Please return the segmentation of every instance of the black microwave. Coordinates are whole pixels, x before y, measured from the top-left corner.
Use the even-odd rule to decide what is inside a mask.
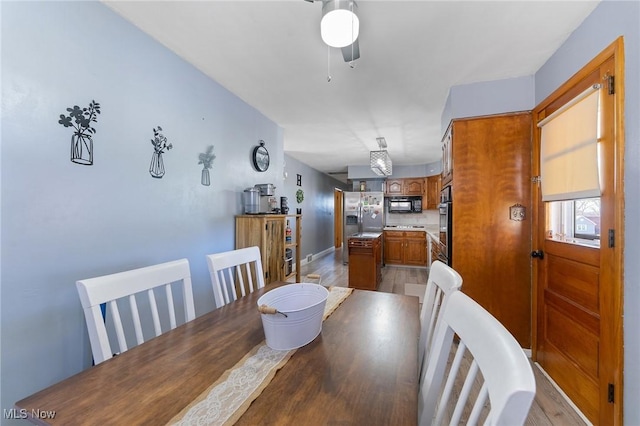
[[[392,197],[388,198],[388,209],[389,213],[422,213],[422,197],[415,196],[413,197]]]

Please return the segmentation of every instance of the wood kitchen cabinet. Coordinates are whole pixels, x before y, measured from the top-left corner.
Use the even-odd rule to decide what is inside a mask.
[[[433,210],[437,209],[440,202],[441,179],[441,175],[436,175],[425,178],[425,192],[423,196],[423,208],[429,210]]]
[[[452,196],[452,241],[451,266],[459,272],[463,279],[462,290],[495,316],[516,338],[523,348],[531,347],[531,221],[531,176],[532,120],[530,112],[453,120],[444,139],[443,152],[451,151],[451,158],[448,162],[450,181]],[[514,221],[509,219],[509,207],[520,203],[527,209],[524,221]],[[447,185],[446,176],[443,172],[443,186]]]
[[[410,196],[423,196],[424,192],[424,178],[405,178],[403,184],[403,195]]]
[[[388,179],[385,183],[385,195],[394,196],[399,196],[403,195],[403,179]]]
[[[376,238],[349,238],[348,242],[349,258],[349,271],[348,276],[349,278],[348,287],[367,290],[377,290],[382,278],[382,274],[381,270],[382,266],[381,241],[381,237]]]
[[[385,183],[385,195],[392,196],[424,196],[425,184],[424,178],[399,178],[397,179],[388,179]]]
[[[283,281],[294,276],[296,277],[296,282],[300,282],[301,215],[281,215],[268,214],[264,215],[244,215],[236,216],[236,249],[254,246],[259,247],[261,255],[265,284],[277,281]],[[286,220],[294,222],[295,232],[293,240],[289,243],[285,241]],[[296,269],[287,275],[285,264],[287,260],[286,253],[288,249],[292,250],[294,264]]]
[[[423,267],[427,265],[427,249],[426,232],[422,231],[384,231],[384,258],[385,264],[392,264],[416,266],[421,266]]]

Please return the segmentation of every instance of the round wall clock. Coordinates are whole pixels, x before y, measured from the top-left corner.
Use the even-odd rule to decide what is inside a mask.
[[[270,159],[268,151],[264,145],[264,141],[260,140],[260,145],[255,147],[253,151],[252,158],[253,164],[257,171],[261,172],[265,172],[268,168],[270,163]]]

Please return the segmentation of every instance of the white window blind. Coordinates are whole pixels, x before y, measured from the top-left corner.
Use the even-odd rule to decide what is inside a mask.
[[[599,85],[595,85],[578,96],[550,116],[538,123],[541,128],[541,188],[543,201],[553,201],[597,197],[601,195],[599,180],[598,157],[598,150],[597,146],[598,136]]]

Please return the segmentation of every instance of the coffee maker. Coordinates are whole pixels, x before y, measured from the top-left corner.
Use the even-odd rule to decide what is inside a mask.
[[[258,189],[260,193],[260,213],[279,213],[279,210],[277,200],[275,196],[275,186],[272,184],[266,183],[268,184],[258,184],[253,187]]]

